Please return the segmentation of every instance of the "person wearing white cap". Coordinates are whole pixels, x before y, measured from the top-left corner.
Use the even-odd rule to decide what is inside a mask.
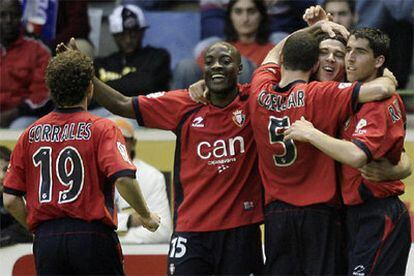
[[[95,59],[95,71],[98,78],[113,88],[128,96],[135,96],[168,89],[171,74],[170,65],[171,60],[170,55],[165,49],[148,46],[143,46],[142,42],[144,37],[145,31],[149,26],[147,23],[142,9],[134,5],[123,5],[115,8],[109,17],[109,28],[118,47],[118,51],[108,56]]]
[[[135,152],[135,148],[137,141],[135,137],[133,125],[127,120],[120,117],[111,117],[110,119],[117,125],[125,139],[127,151],[133,163],[138,169],[136,177],[143,195],[150,209],[156,213],[161,217],[161,222],[156,232],[149,232],[143,227],[139,216],[132,208],[119,194],[116,189],[115,199],[118,209],[118,233],[121,243],[137,243],[141,244],[156,243],[168,243],[172,233],[172,221],[170,208],[166,190],[166,184],[164,176],[159,170],[136,157]]]

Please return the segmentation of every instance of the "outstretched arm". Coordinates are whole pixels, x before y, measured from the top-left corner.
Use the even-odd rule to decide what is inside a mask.
[[[117,115],[130,118],[135,118],[135,114],[132,103],[132,98],[125,96],[118,91],[112,88],[101,81],[95,77],[93,78],[94,90],[94,97],[98,103],[107,109],[111,112]],[[72,50],[79,51],[74,38],[71,38],[67,47],[64,43],[58,44],[56,48],[57,54],[61,53],[67,50]]]
[[[320,131],[314,127],[312,123],[306,120],[302,116],[301,120],[298,120],[291,125],[289,129],[286,130],[284,140],[292,139],[297,141],[306,142],[311,144],[338,162],[348,165],[355,168],[359,168],[366,164],[368,159],[365,153],[357,146],[353,143],[348,141],[338,139],[330,136]]]

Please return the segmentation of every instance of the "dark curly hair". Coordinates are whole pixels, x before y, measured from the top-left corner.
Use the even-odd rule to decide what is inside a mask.
[[[387,34],[386,34],[380,30],[375,28],[371,28],[365,27],[364,28],[360,28],[352,30],[351,29],[350,36],[355,36],[356,39],[367,39],[369,43],[369,47],[373,50],[374,57],[379,57],[377,56],[383,55],[384,56],[386,61],[387,61],[389,54],[390,43],[390,39]]]
[[[59,54],[50,60],[46,72],[46,82],[50,90],[52,98],[56,105],[62,107],[75,105],[81,102],[84,98],[88,87],[94,75],[93,61],[90,58],[78,51],[69,50],[60,54]]]
[[[270,33],[269,26],[269,20],[266,7],[263,0],[252,0],[252,1],[261,15],[261,17],[256,37],[256,42],[259,44],[264,44],[268,42],[269,37]],[[230,42],[234,42],[239,39],[237,31],[235,29],[233,24],[231,20],[231,13],[233,6],[240,0],[231,0],[227,7],[225,19],[225,25],[224,32],[226,41]]]

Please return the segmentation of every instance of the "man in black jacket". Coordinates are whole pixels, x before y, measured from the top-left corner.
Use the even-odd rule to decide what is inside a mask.
[[[95,71],[98,78],[113,88],[128,96],[135,96],[144,94],[148,94],[155,91],[164,91],[168,89],[171,74],[170,67],[170,55],[165,49],[148,46],[143,47],[142,42],[146,28],[148,28],[143,12],[138,6],[132,5],[124,5],[115,8],[109,18],[110,30],[120,51],[118,51],[106,57],[98,58],[94,61],[95,65]]]

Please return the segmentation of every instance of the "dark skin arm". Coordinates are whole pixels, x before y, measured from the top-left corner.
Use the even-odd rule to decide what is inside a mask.
[[[124,117],[131,118],[135,118],[135,114],[132,103],[132,98],[124,96],[123,94],[112,88],[101,81],[96,77],[93,78],[94,90],[94,98],[99,104],[107,109],[111,112],[117,115]],[[79,51],[74,38],[71,38],[67,47],[64,43],[57,44],[56,50],[57,54],[61,53],[68,50],[72,50]]]

